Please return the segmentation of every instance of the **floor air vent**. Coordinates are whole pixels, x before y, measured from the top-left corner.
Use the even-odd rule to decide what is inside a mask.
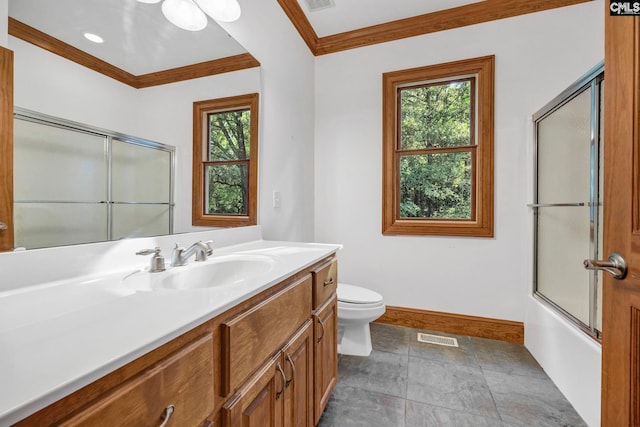
[[[458,343],[456,338],[447,337],[428,334],[422,333],[417,333],[417,340],[420,342],[452,347],[458,347]]]

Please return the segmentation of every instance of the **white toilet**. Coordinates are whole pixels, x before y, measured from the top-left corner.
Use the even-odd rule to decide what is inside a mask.
[[[386,310],[383,298],[380,294],[368,289],[339,282],[337,287],[338,307],[338,353],[346,355],[361,356],[368,356],[372,349],[369,323],[380,317]]]

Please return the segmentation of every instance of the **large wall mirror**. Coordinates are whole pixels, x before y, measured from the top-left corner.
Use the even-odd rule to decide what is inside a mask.
[[[63,211],[73,205],[73,197],[68,198],[72,185],[96,185],[109,191],[130,191],[125,199],[136,204],[116,204],[112,193],[94,199],[106,206],[84,206],[92,212],[81,214],[73,222],[83,226],[81,219],[88,223],[101,222],[101,230],[85,239],[81,237],[89,228],[78,231],[78,236],[65,238],[46,238],[36,244],[24,238],[25,226],[33,230],[46,230],[55,218],[64,219],[65,213],[50,215],[51,205],[45,209],[39,202],[51,202],[51,191],[45,189],[41,194],[25,194],[22,186],[32,174],[24,168],[30,161],[22,146],[14,149],[14,221],[10,230],[16,237],[13,247],[33,248],[199,230],[191,224],[191,185],[192,105],[197,101],[260,91],[260,64],[215,21],[208,17],[206,28],[200,31],[187,31],[175,26],[163,16],[161,5],[137,0],[63,0],[52,2],[37,0],[9,0],[9,48],[14,54],[14,78],[15,134],[23,143],[44,130],[54,130],[50,140],[51,151],[42,150],[35,157],[63,180],[51,188],[65,187]],[[126,162],[130,166],[133,159],[138,159],[136,183],[126,181],[134,175],[120,167]],[[70,146],[81,142],[87,155],[97,162],[93,165]],[[144,219],[140,209],[158,211],[153,224]],[[117,212],[128,220],[121,229],[116,223]],[[72,134],[65,133],[71,128],[59,123],[82,125]],[[102,44],[87,39],[87,33],[100,36]],[[162,189],[154,187],[155,182],[163,182]],[[95,129],[110,129],[96,134]],[[54,126],[46,122],[59,121]],[[148,180],[139,180],[143,174]]]

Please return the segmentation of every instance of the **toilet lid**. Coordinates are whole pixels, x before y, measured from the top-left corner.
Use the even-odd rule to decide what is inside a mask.
[[[339,283],[337,287],[337,292],[338,300],[344,302],[355,304],[368,304],[382,302],[384,298],[376,292],[369,289],[343,283]]]

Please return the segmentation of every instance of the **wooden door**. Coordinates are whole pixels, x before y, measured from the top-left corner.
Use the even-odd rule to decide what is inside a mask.
[[[282,427],[283,392],[285,385],[284,373],[281,362],[282,356],[278,353],[265,364],[222,408],[222,427]]]
[[[12,250],[14,246],[13,219],[13,110],[14,106],[13,95],[13,52],[0,46],[0,221],[6,228],[0,223],[0,251]]]
[[[336,294],[315,312],[313,317],[314,321],[314,424],[318,423],[323,411],[336,384],[337,379],[337,299]]]
[[[284,401],[284,416],[283,423],[284,427],[313,427],[313,413],[314,409],[313,400],[313,354],[314,350],[312,328],[312,323],[310,319],[282,350],[283,363],[287,379],[285,384]]]
[[[626,259],[630,270],[624,280],[614,280],[604,272],[603,301],[602,425],[611,427],[640,426],[640,68],[640,18],[627,16],[609,16],[609,1],[605,1],[605,93],[604,112],[605,116],[604,163],[604,258],[615,251]]]

